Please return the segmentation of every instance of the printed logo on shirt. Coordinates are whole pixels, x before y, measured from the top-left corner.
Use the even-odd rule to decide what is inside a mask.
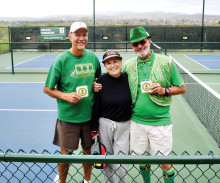
[[[92,76],[94,76],[94,68],[92,63],[87,63],[83,64],[76,64],[75,66],[75,70],[73,71],[71,71],[71,76],[77,78]]]

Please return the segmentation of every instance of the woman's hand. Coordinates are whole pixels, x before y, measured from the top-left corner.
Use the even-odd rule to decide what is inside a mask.
[[[93,83],[93,88],[94,92],[99,92],[102,88],[102,84],[98,83],[97,82],[98,78],[97,80],[97,77]]]

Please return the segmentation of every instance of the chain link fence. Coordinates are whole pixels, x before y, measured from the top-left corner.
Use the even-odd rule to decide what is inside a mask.
[[[66,182],[82,182],[84,178],[82,164],[87,163],[92,164],[96,163],[115,164],[120,164],[121,168],[125,164],[129,164],[129,167],[126,171],[125,175],[128,183],[138,183],[143,182],[139,167],[139,164],[152,164],[150,177],[151,177],[152,182],[159,183],[163,182],[163,175],[159,164],[172,164],[175,172],[175,182],[182,183],[190,183],[194,182],[203,183],[215,183],[220,182],[220,155],[214,155],[211,151],[206,155],[202,155],[199,151],[192,155],[191,155],[185,151],[180,155],[175,154],[175,152],[171,152],[169,156],[164,156],[159,153],[155,156],[122,155],[111,155],[108,153],[105,155],[83,155],[83,152],[71,155],[60,155],[60,151],[57,151],[52,154],[45,149],[41,154],[33,150],[27,153],[22,150],[20,150],[16,153],[8,149],[6,152],[0,151],[0,183],[13,182],[13,183],[20,182],[59,182],[59,177],[57,174],[57,163],[70,163],[68,175]],[[93,167],[92,170],[92,182],[99,183],[103,182],[105,174],[104,169],[97,169]],[[114,171],[114,175],[121,177],[115,169]]]
[[[220,26],[194,26],[160,25],[142,25],[151,35],[154,42],[181,42],[189,48],[190,48],[191,42],[220,42]],[[45,49],[57,49],[66,48],[65,44],[57,44],[47,43],[48,40],[41,40],[42,35],[41,32],[41,28],[46,28],[53,29],[61,27],[61,26],[52,26],[48,27],[42,26],[24,26],[26,27],[18,26],[11,26],[7,27],[0,27],[0,43],[39,43],[41,44],[28,44],[22,45],[20,44],[14,45],[14,49],[38,49],[36,50]],[[94,44],[89,44],[87,49],[118,49],[122,48],[127,47],[127,44],[123,44],[121,43],[129,41],[129,34],[130,30],[134,27],[141,26],[141,25],[134,25],[130,26],[88,26],[89,32],[89,43],[94,42]],[[66,38],[63,40],[52,40],[49,42],[55,42],[59,43],[64,42],[69,43],[69,40],[67,36],[69,32],[70,26],[62,26],[65,31]],[[5,44],[6,45],[0,45],[0,53],[10,52],[10,46]],[[110,42],[118,42],[121,44],[107,44]]]
[[[9,52],[9,43],[8,45],[9,41],[9,28],[7,27],[0,27],[0,54]],[[6,44],[1,44],[3,43],[8,43]]]
[[[144,27],[150,34],[152,37],[153,41],[157,42],[161,41],[162,42],[214,42],[220,42],[220,26],[184,26],[178,25],[180,26],[174,25],[141,25],[121,26],[88,26],[89,32],[89,42],[125,42],[129,40],[130,29],[140,26]],[[37,26],[28,26],[24,27],[20,26],[11,26],[7,28],[9,33],[10,42],[40,42],[41,28],[50,28],[52,29],[58,27],[64,27],[66,31],[65,34],[68,35],[70,26],[52,26],[48,27],[42,26],[43,27]],[[66,37],[66,41],[68,42],[68,37]]]

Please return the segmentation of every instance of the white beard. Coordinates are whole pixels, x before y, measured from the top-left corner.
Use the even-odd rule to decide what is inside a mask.
[[[84,50],[85,48],[85,46],[77,46],[77,49],[80,50]],[[78,41],[80,42],[76,42],[78,43],[83,42],[81,43],[85,43],[85,41]]]
[[[150,47],[148,47],[148,48],[144,50],[145,51],[141,53],[137,52],[136,54],[141,58],[145,57],[146,56],[147,56],[150,51]]]
[[[79,51],[80,50],[84,50],[86,48],[84,47],[77,47]]]

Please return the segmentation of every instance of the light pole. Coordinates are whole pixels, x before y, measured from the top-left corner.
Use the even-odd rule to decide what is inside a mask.
[[[203,5],[202,18],[202,22],[201,35],[201,46],[200,50],[202,53],[203,45],[203,41],[204,27],[204,16],[205,4],[205,0],[203,0]]]
[[[93,0],[93,26],[95,26],[95,0]]]
[[[95,27],[95,0],[93,0],[93,42],[97,42],[96,41],[96,37],[95,32],[96,32]],[[94,52],[96,49],[96,44],[94,43]]]

